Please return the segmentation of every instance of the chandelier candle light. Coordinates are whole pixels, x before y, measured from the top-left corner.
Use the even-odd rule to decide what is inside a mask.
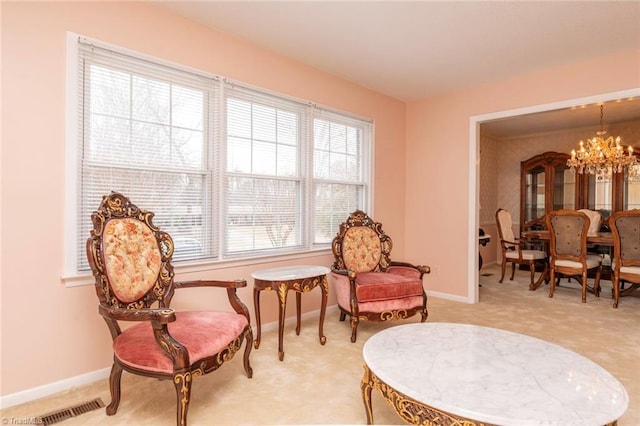
[[[600,131],[596,132],[597,136],[587,140],[586,144],[581,140],[579,143],[579,151],[571,150],[571,158],[567,161],[567,165],[575,172],[599,175],[610,175],[612,172],[617,173],[623,172],[624,168],[637,164],[637,160],[633,153],[633,148],[629,145],[626,156],[620,142],[620,137],[614,138],[610,135],[606,140],[604,137],[606,133],[603,129],[603,109],[604,105],[600,105]]]

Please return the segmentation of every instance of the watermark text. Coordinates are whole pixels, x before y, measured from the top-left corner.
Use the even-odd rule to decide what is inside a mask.
[[[42,417],[3,417],[1,421],[2,425],[40,425],[45,423]]]

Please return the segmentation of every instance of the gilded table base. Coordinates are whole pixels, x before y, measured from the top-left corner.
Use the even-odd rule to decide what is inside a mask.
[[[372,402],[371,398],[372,392],[372,388],[378,390],[389,404],[403,420],[410,424],[414,424],[430,426],[492,426],[492,424],[473,420],[453,415],[426,405],[408,397],[392,388],[377,377],[365,363],[364,368],[364,375],[361,382],[362,395],[367,418],[367,424],[373,424]],[[616,420],[603,426],[617,426],[617,421]]]
[[[446,425],[459,426],[489,426],[490,424],[455,416],[445,412],[426,405],[412,399],[397,391],[379,379],[365,364],[364,367],[364,375],[361,382],[362,393],[367,419],[367,424],[373,424],[372,402],[371,399],[372,389],[378,390],[386,400],[394,409],[399,416],[407,423],[432,426],[442,426]]]

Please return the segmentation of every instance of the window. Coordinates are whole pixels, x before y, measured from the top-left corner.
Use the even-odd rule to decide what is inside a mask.
[[[304,148],[307,124],[306,105],[240,88],[226,88],[225,93],[227,162],[224,193],[227,207],[226,233],[224,253],[230,257],[246,254],[258,254],[264,252],[287,252],[304,249],[307,244],[303,216],[307,182],[302,153]]]
[[[357,208],[368,210],[362,207],[369,187],[368,180],[368,142],[371,138],[369,126],[360,121],[325,111],[319,110],[314,113],[313,126],[313,174],[314,190],[313,205],[314,244],[331,243],[340,224]]]
[[[175,243],[174,262],[217,262],[230,259],[244,259],[266,255],[299,253],[316,249],[328,248],[339,224],[356,208],[367,209],[370,197],[370,156],[372,122],[203,73],[169,64],[71,34],[69,44],[75,76],[69,104],[73,124],[68,141],[71,156],[67,158],[69,251],[73,254],[67,261],[66,276],[81,275],[89,270],[84,245],[91,228],[90,214],[100,203],[102,196],[113,190],[123,193],[139,206],[155,212],[154,223],[172,235]]]

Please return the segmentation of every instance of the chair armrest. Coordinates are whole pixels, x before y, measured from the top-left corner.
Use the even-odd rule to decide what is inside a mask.
[[[174,281],[174,285],[176,289],[179,288],[207,287],[232,288],[240,288],[248,286],[246,280],[240,279],[223,281],[217,280],[206,280],[184,281]]]
[[[512,241],[508,240],[500,240],[501,245],[504,250],[516,250],[519,252],[523,249],[524,245],[530,241],[524,240],[522,240],[518,238],[516,238]]]
[[[354,279],[357,274],[357,272],[351,270],[343,269],[332,269],[331,272],[332,272],[339,275],[347,276]]]
[[[121,321],[151,321],[158,324],[167,324],[176,320],[175,310],[169,308],[147,309],[132,310],[124,309],[113,309],[99,304],[99,313],[104,317],[112,320]]]
[[[389,267],[397,266],[402,267],[407,267],[412,268],[417,270],[422,274],[429,274],[431,270],[429,266],[425,265],[416,265],[406,262],[391,261],[389,264]]]
[[[250,315],[247,307],[237,295],[237,289],[248,286],[246,280],[242,279],[237,279],[235,280],[202,280],[174,282],[175,289],[184,288],[211,287],[220,288],[226,288],[228,299],[230,304],[236,313],[240,314],[246,317],[250,324]]]

